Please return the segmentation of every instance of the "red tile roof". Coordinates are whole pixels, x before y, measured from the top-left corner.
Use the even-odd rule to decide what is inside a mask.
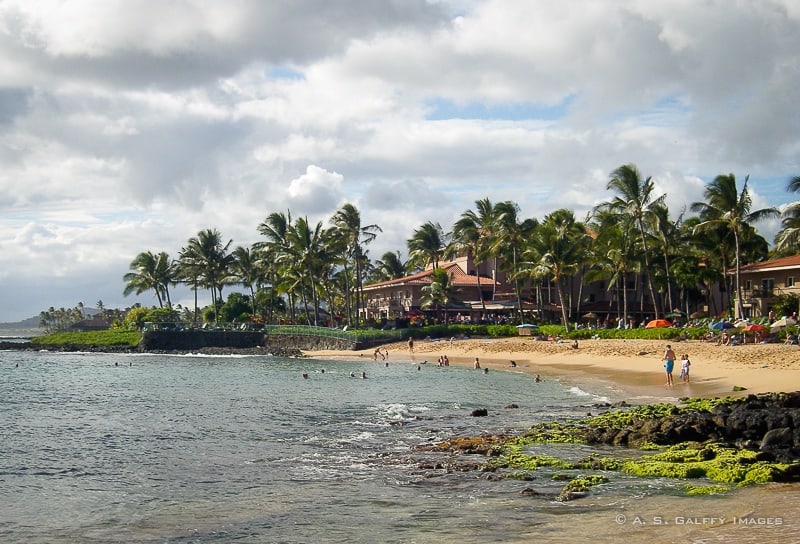
[[[772,270],[800,268],[800,254],[779,258],[741,266],[740,268],[741,272],[756,272]],[[735,272],[734,268],[731,272]]]
[[[434,269],[426,269],[426,270],[401,278],[365,285],[364,290],[370,290],[390,286],[423,285],[427,285],[431,283],[431,276]],[[477,286],[478,282],[477,276],[468,274],[456,263],[446,263],[441,266],[451,277],[452,286],[458,287]],[[500,284],[483,274],[480,278],[481,286],[491,286]]]

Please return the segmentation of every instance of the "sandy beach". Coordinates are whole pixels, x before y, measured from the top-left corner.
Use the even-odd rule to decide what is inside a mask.
[[[473,366],[476,356],[482,368],[542,375],[543,379],[557,378],[568,383],[592,388],[596,392],[613,389],[617,397],[648,402],[654,399],[674,399],[682,397],[737,396],[755,393],[791,391],[800,390],[800,347],[777,344],[749,344],[737,346],[724,346],[702,341],[582,340],[575,350],[569,342],[562,343],[539,341],[526,337],[500,339],[465,339],[449,341],[416,340],[412,353],[406,343],[387,344],[381,347],[389,351],[389,363],[437,364],[439,356],[447,355],[451,365]],[[332,358],[373,358],[374,349],[357,351],[304,351],[306,356]],[[662,358],[667,344],[671,344],[677,355],[673,387],[667,387]],[[690,384],[683,384],[679,378],[680,356],[685,353],[691,360]],[[733,387],[742,387],[745,391],[735,392]],[[512,360],[516,362],[516,367],[509,366]],[[379,357],[378,363],[386,362]]]

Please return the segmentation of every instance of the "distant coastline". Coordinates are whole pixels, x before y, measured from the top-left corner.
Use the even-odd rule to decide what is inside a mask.
[[[4,328],[0,328],[0,340],[19,339],[24,339],[28,340],[34,337],[39,336],[42,334],[41,330],[35,329],[24,329]]]

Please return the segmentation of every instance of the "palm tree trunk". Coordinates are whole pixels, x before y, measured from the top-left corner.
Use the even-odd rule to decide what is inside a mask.
[[[355,317],[356,327],[359,328],[360,316],[360,309],[362,305],[362,298],[363,292],[362,292],[361,269],[361,258],[360,249],[357,245],[355,253],[356,263],[356,295],[355,299],[356,311]]]
[[[560,278],[555,280],[557,292],[561,306],[562,319],[567,333],[571,332],[567,314],[562,284]]]
[[[638,222],[643,245],[643,254],[649,291],[654,308],[654,319],[657,319],[659,315],[659,309],[658,302],[656,299],[650,271],[649,258],[649,250],[647,245],[644,226],[641,217],[637,217]]]
[[[623,324],[623,328],[627,328],[628,322],[628,303],[627,288],[627,284],[625,280],[625,276],[623,273],[623,310],[622,314]]]
[[[670,310],[675,307],[673,304],[671,286],[670,264],[667,251],[664,252],[665,268],[666,279],[667,291],[667,306]]]
[[[351,300],[350,281],[346,259],[345,257],[343,268],[344,272],[345,288],[345,309],[347,317],[347,325],[352,329],[352,322],[353,314]]]
[[[514,282],[515,293],[517,301],[518,314],[519,320],[519,324],[523,324],[524,320],[522,304],[521,297],[521,291],[519,282],[519,278],[517,276],[517,250],[514,246],[512,253],[513,268]]]
[[[194,278],[193,286],[194,296],[194,318],[193,322],[196,326],[198,318],[198,288],[196,278]]]
[[[485,316],[486,310],[485,302],[484,300],[481,286],[480,277],[480,273],[476,265],[477,285],[478,293],[479,295],[483,313]]]
[[[583,265],[580,272],[581,276],[578,295],[578,298],[576,306],[576,322],[581,315],[582,289],[583,291],[583,277],[584,269]]]
[[[315,327],[318,326],[318,320],[319,304],[315,281],[314,278],[313,271],[309,269],[311,287],[312,303],[313,301],[314,318],[313,322]]]
[[[741,275],[740,271],[741,267],[740,250],[738,231],[734,230],[734,231],[736,266],[735,289],[736,287],[736,299],[737,303],[736,308],[736,316],[740,319],[744,317],[741,286]]]
[[[311,325],[310,318],[308,312],[308,304],[306,292],[305,288],[301,285],[301,303],[302,303],[305,310],[306,323],[307,325]]]

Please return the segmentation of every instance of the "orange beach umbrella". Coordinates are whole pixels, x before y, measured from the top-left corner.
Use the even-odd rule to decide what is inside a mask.
[[[670,327],[673,325],[670,321],[663,319],[656,319],[652,320],[646,324],[646,328],[659,328]]]

